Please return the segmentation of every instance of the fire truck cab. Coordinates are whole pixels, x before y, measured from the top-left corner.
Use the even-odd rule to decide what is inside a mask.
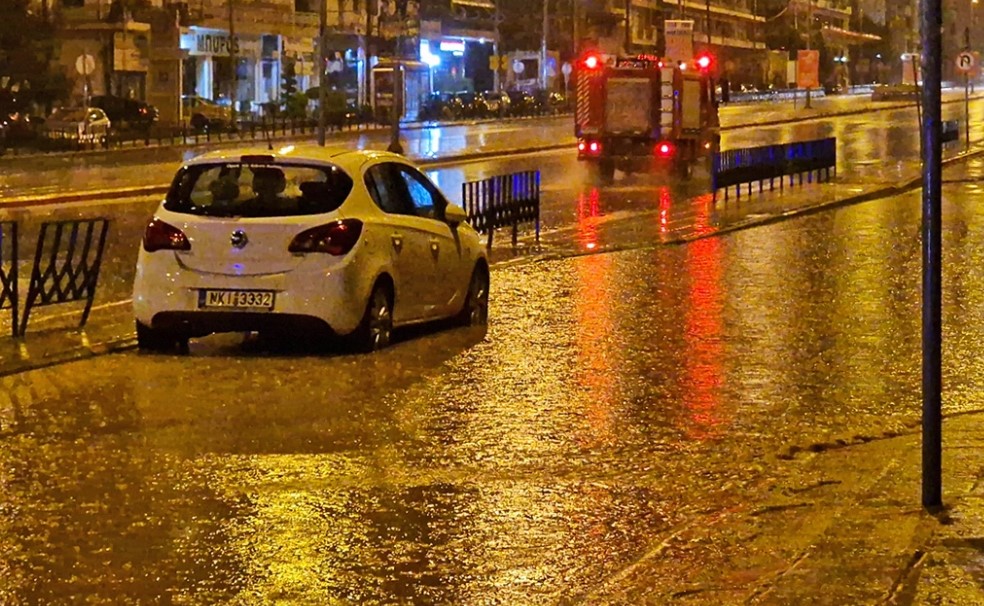
[[[650,55],[638,55],[630,57],[607,57],[596,52],[587,52],[579,60],[574,72],[575,106],[575,134],[577,138],[578,160],[595,164],[603,181],[612,181],[616,167],[625,172],[670,169],[682,177],[689,177],[694,164],[718,148],[720,133],[712,70],[713,58],[708,55],[698,56],[692,64],[665,65],[661,58]]]

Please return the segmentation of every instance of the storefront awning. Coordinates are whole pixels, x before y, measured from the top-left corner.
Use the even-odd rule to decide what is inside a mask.
[[[830,26],[826,26],[822,28],[821,33],[825,43],[845,46],[879,42],[883,39],[878,35],[863,33]]]
[[[495,4],[490,0],[451,0],[451,4],[474,8],[481,8],[495,11]]]

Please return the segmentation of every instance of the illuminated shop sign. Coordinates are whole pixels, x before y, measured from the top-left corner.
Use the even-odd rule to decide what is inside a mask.
[[[230,36],[225,32],[218,30],[195,30],[191,29],[182,34],[180,40],[180,48],[187,51],[191,56],[211,56],[226,57],[232,54],[243,56],[258,56],[260,49],[259,39],[244,39],[238,36]]]
[[[453,40],[445,39],[440,42],[439,47],[440,51],[456,53],[463,53],[465,50],[465,42],[462,40]]]

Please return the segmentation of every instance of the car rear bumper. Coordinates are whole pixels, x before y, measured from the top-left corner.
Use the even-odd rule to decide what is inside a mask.
[[[155,329],[192,337],[202,336],[214,333],[231,332],[270,331],[278,334],[332,336],[336,334],[329,324],[322,319],[308,315],[283,313],[233,311],[162,311],[154,314],[149,325]]]
[[[239,332],[310,326],[314,330],[329,330],[336,334],[348,334],[357,328],[363,317],[371,285],[353,265],[327,268],[316,258],[309,259],[291,271],[261,275],[240,276],[204,273],[181,266],[170,251],[148,253],[141,249],[134,284],[133,308],[136,320],[150,327],[172,330],[187,329],[189,335],[199,336],[220,332]],[[272,310],[222,308],[201,308],[200,295],[202,289],[274,291],[274,301]]]

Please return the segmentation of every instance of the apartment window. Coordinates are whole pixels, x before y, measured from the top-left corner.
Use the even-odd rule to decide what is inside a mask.
[[[85,0],[62,0],[62,6],[68,8],[83,8],[85,4]]]
[[[316,9],[314,0],[295,0],[295,12],[316,12]]]

